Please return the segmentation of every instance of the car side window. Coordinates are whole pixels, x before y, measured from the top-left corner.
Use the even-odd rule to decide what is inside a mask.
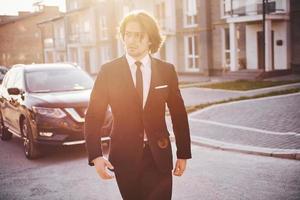
[[[0,72],[3,76],[4,75],[6,74],[8,70],[3,68],[0,68]]]
[[[13,88],[14,87],[15,77],[15,71],[16,70],[12,69],[9,71],[8,78],[6,85],[6,88]]]
[[[4,78],[2,83],[2,87],[4,87],[4,89],[7,85],[8,80],[10,75],[10,71],[8,72],[7,72],[6,76]]]
[[[24,77],[22,72],[23,71],[19,69],[15,71],[15,75],[14,84],[13,82],[14,87],[18,88],[23,90],[24,88]]]

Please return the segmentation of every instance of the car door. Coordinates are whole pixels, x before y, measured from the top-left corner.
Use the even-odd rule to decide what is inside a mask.
[[[20,95],[9,95],[10,99],[8,103],[8,109],[10,120],[10,129],[17,133],[20,133],[20,127],[19,120],[22,110],[21,111],[22,108],[21,107],[23,99],[22,98],[23,94],[18,94]],[[20,68],[16,68],[15,70],[14,68],[13,74],[14,78],[7,87],[8,88],[17,88],[21,91],[24,91],[24,83],[23,70]]]
[[[8,93],[7,88],[12,85],[13,82],[15,77],[14,76],[12,72],[14,70],[10,70],[5,77],[4,82],[3,80],[1,91],[1,110],[2,118],[6,127],[10,127],[12,124],[12,117],[10,111],[10,104],[9,102],[11,99],[10,95]]]

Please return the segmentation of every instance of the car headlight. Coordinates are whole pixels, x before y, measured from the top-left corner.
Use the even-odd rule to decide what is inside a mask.
[[[35,107],[34,105],[33,110],[34,112],[44,116],[55,118],[62,118],[66,116],[66,113],[64,112],[59,108],[51,108],[39,107]]]

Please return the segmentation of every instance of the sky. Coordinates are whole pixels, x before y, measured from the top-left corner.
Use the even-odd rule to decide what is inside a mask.
[[[0,0],[0,15],[17,15],[18,13],[18,11],[33,11],[32,5],[33,3],[38,1],[42,1],[44,5],[50,5],[59,6],[59,7],[61,11],[65,11],[65,0]]]

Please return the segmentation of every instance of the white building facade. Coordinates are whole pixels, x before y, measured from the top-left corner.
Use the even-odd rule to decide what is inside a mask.
[[[290,45],[289,18],[289,0],[269,0],[266,5],[265,26],[265,44],[264,46],[263,33],[263,5],[261,0],[221,0],[221,15],[223,19],[225,19],[229,27],[229,36],[225,34],[223,40],[229,44],[229,49],[224,47],[223,52],[228,54],[226,63],[231,71],[237,71],[241,69],[258,70],[260,69],[267,72],[277,70],[286,70],[290,69]],[[243,33],[245,37],[240,46],[244,46],[243,51],[240,50],[239,45],[239,41]],[[265,48],[265,58],[263,51]]]

